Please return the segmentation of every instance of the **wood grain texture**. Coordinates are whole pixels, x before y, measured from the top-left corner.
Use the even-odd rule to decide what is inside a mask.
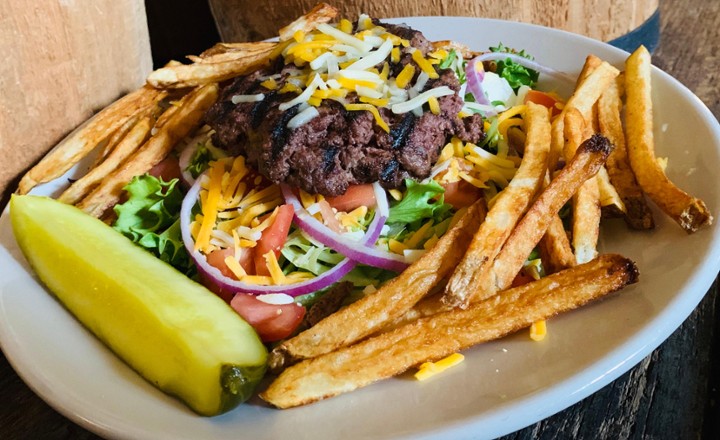
[[[641,363],[609,385],[575,405],[539,423],[507,436],[502,440],[561,439],[720,439],[720,304],[717,281],[695,311],[673,335]],[[661,1],[662,41],[653,59],[655,64],[685,84],[705,102],[716,117],[720,116],[720,31],[720,2],[700,0]],[[87,440],[100,438],[76,425],[52,409],[31,391],[14,372],[5,358],[0,357],[0,439],[72,439]]]
[[[475,0],[431,0],[427,1],[407,0],[385,1],[353,0],[337,1],[327,0],[340,9],[342,16],[356,18],[359,13],[363,12],[375,17],[436,16],[466,16],[492,18],[533,23],[562,29],[607,41],[623,35],[636,28],[651,16],[658,6],[658,0],[589,0],[585,1],[555,0],[540,1],[532,0],[479,1]],[[276,0],[272,2],[259,2],[255,0],[209,0],[222,39],[226,41],[249,41],[276,36],[279,25],[287,24],[313,7],[318,0]]]
[[[80,0],[76,1],[6,0],[0,3],[0,82],[0,153],[3,165],[0,169],[0,194],[12,191],[19,175],[63,137],[92,114],[125,93],[141,85],[152,67],[144,4],[142,0]]]

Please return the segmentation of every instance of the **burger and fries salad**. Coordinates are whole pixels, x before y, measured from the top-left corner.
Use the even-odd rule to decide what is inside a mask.
[[[113,103],[56,147],[21,179],[18,193],[25,194],[36,185],[57,178],[91,153],[97,155],[87,173],[69,185],[57,199],[100,219],[142,247],[218,295],[252,326],[269,349],[268,368],[277,376],[259,396],[275,407],[288,408],[335,396],[419,366],[422,379],[456,361],[460,350],[530,327],[532,339],[543,339],[546,319],[638,281],[636,264],[621,255],[597,253],[601,219],[621,216],[630,229],[652,230],[654,223],[647,197],[689,234],[713,222],[705,203],[676,187],[664,174],[665,163],[654,156],[649,52],[642,46],[627,59],[624,72],[590,54],[578,79],[544,66],[523,51],[500,44],[478,53],[454,41],[429,42],[419,31],[362,16],[355,22],[338,19],[336,9],[324,3],[279,31],[279,42],[220,43],[184,64],[173,62],[151,74],[145,86]],[[576,82],[574,92],[567,97],[534,88],[540,75]]]

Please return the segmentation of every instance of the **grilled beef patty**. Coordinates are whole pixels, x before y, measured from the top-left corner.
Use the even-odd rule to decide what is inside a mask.
[[[281,64],[281,58],[276,67],[236,79],[223,89],[219,99],[206,114],[207,123],[216,131],[213,140],[215,145],[246,156],[249,163],[272,182],[289,184],[313,194],[317,193],[327,196],[336,196],[345,193],[349,185],[379,181],[386,188],[398,188],[406,178],[419,180],[427,177],[442,148],[453,134],[464,141],[476,143],[483,138],[481,117],[477,114],[460,120],[458,116],[464,101],[456,94],[438,98],[441,112],[437,115],[426,110],[419,118],[411,112],[397,115],[386,108],[377,109],[390,128],[389,134],[377,125],[372,114],[367,111],[348,111],[338,102],[326,98],[318,108],[319,116],[294,129],[287,128],[288,121],[297,114],[299,105],[284,111],[278,109],[279,105],[297,96],[291,93],[280,94],[260,86],[263,78],[280,72],[280,88],[295,67]],[[431,45],[420,32],[401,26],[381,24],[390,32],[409,40],[414,47],[426,54]],[[446,86],[457,92],[460,86],[455,75],[450,69],[439,71],[439,78],[427,82],[425,89]],[[265,98],[260,102],[232,104],[232,96],[265,93]],[[404,64],[414,63],[406,48],[400,62],[390,68],[394,72],[401,70]],[[352,102],[357,98],[348,94],[347,101]]]

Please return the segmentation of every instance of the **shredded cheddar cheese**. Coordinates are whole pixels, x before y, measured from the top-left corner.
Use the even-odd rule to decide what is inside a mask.
[[[546,322],[545,320],[541,320],[533,323],[530,328],[530,338],[535,341],[542,341],[545,337],[547,333]]]
[[[464,359],[463,355],[459,353],[455,353],[447,357],[436,362],[427,362],[422,364],[414,375],[417,380],[423,381],[461,363]]]

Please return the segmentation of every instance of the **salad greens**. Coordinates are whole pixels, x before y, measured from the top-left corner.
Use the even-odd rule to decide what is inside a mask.
[[[444,203],[444,189],[440,184],[433,180],[421,184],[409,179],[405,180],[407,192],[401,201],[390,207],[390,212],[387,222],[388,224],[399,223],[414,223],[426,219],[433,218],[437,222],[442,221],[451,209],[451,205]]]
[[[195,272],[195,268],[183,244],[180,228],[179,216],[183,195],[178,185],[178,179],[174,179],[169,182],[165,182],[148,174],[137,176],[124,188],[128,195],[128,200],[115,206],[114,210],[118,216],[112,227],[131,240],[187,275],[192,276]]]
[[[516,91],[523,85],[534,87],[539,78],[539,72],[525,67],[509,59],[503,60],[496,61],[496,69],[495,73],[508,81],[513,90]],[[505,46],[500,42],[497,47],[490,47],[490,52],[505,52],[512,53],[531,60],[534,58],[523,50],[519,51]]]

